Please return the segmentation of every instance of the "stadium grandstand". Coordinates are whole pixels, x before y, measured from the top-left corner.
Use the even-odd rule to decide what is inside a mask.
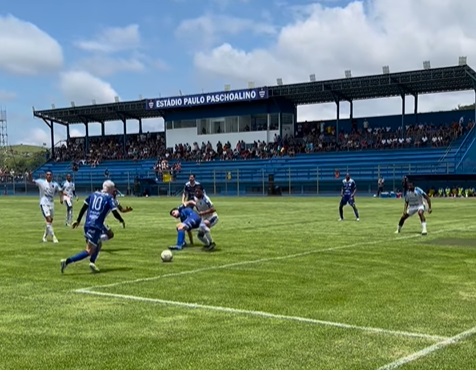
[[[35,177],[50,169],[61,179],[67,173],[73,173],[78,190],[90,191],[110,176],[125,192],[132,194],[174,195],[180,192],[190,173],[194,173],[210,193],[230,195],[287,193],[294,194],[316,194],[339,191],[337,179],[349,170],[365,191],[373,192],[380,177],[385,178],[388,189],[397,190],[403,175],[467,174],[474,171],[476,160],[475,110],[456,110],[444,112],[418,113],[418,97],[424,94],[476,90],[476,73],[467,63],[455,66],[376,75],[285,85],[280,82],[275,86],[173,97],[33,111],[34,116],[43,120],[51,130],[51,159],[33,173]],[[402,97],[402,114],[393,116],[354,118],[353,101],[387,97]],[[337,115],[335,120],[297,121],[297,105],[336,102]],[[143,133],[142,119],[164,118],[164,133]],[[122,135],[104,135],[107,122],[122,120],[124,130]],[[67,141],[55,147],[54,125],[66,126]],[[69,136],[72,125],[85,125],[85,137],[76,138]],[[340,102],[350,102],[350,119],[340,119]],[[100,123],[102,136],[89,136],[90,123]],[[130,119],[139,122],[139,133],[127,133],[127,123]],[[414,96],[414,112],[406,115],[405,100],[407,96]]]

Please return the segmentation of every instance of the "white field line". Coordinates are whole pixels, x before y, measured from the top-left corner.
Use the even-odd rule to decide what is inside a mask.
[[[393,362],[379,368],[381,370],[389,370],[396,369],[404,365],[417,360],[421,358],[425,357],[435,352],[448,346],[456,344],[476,334],[476,327],[472,327],[474,328],[469,329],[450,338],[448,338],[430,346],[419,351],[397,360]]]
[[[108,297],[134,301],[147,302],[181,307],[227,313],[276,319],[286,321],[291,321],[315,324],[340,328],[360,330],[362,331],[381,334],[387,334],[391,335],[427,339],[444,342],[448,338],[441,336],[431,335],[418,333],[390,330],[386,329],[353,325],[348,324],[314,319],[295,316],[282,315],[259,311],[238,309],[226,307],[206,305],[193,303],[181,302],[128,295],[100,292],[82,289],[74,291],[77,293]]]
[[[241,261],[222,265],[212,266],[197,269],[159,275],[157,276],[124,281],[102,285],[95,286],[79,289],[79,291],[113,287],[128,284],[133,284],[143,282],[152,281],[165,278],[190,275],[207,271],[226,269],[236,267],[290,259],[311,255],[313,254],[363,246],[377,245],[396,240],[398,241],[402,240],[413,239],[420,236],[420,234],[409,234],[404,236],[400,235],[393,240],[388,237],[384,239],[363,242],[359,242],[321,249],[315,249],[289,255],[265,258],[255,260]],[[439,230],[434,232],[430,232],[430,236],[452,231],[465,231],[473,229],[472,225],[462,228],[451,228]],[[421,238],[426,240],[429,236]]]

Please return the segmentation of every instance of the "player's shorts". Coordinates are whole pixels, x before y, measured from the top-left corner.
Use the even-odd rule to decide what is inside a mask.
[[[48,204],[40,204],[40,208],[42,213],[45,218],[52,217],[54,216],[54,205]]]
[[[72,208],[73,204],[72,202],[72,198],[68,196],[64,196],[63,199],[63,200],[65,204],[68,208]]]
[[[353,197],[350,195],[344,195],[341,200],[341,205],[347,205],[345,204],[354,205],[355,201]]]
[[[218,223],[219,219],[217,215],[213,216],[212,216],[208,218],[203,219],[203,221],[208,221],[210,225],[210,227],[212,227],[216,225]]]
[[[102,232],[103,229],[100,229],[92,227],[86,227],[85,225],[84,230],[84,235],[87,242],[95,246],[99,244],[101,240],[100,240]]]
[[[187,230],[190,230],[198,228],[200,225],[201,221],[200,217],[199,219],[191,218],[187,218],[181,223],[184,224],[186,226]]]
[[[407,213],[410,217],[419,211],[425,211],[425,206],[422,204],[418,206],[411,206],[407,208]]]

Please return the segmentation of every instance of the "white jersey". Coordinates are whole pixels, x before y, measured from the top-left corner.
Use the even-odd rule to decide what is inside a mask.
[[[63,184],[62,189],[64,195],[72,199],[74,197],[75,191],[75,186],[74,182],[71,182],[66,180]]]
[[[203,212],[212,208],[213,208],[213,204],[211,200],[205,193],[201,199],[194,197],[194,200],[196,204],[196,208],[198,212]],[[210,219],[213,217],[217,217],[217,212],[213,212],[205,215],[200,216],[206,220]]]
[[[405,196],[405,200],[408,204],[409,207],[417,207],[423,205],[423,201],[424,197],[426,194],[421,188],[417,187],[415,187],[414,191],[407,191],[406,195]]]
[[[54,197],[57,193],[62,191],[62,190],[58,183],[53,181],[49,182],[45,179],[36,179],[35,182],[39,188],[40,200],[40,205],[54,205]]]

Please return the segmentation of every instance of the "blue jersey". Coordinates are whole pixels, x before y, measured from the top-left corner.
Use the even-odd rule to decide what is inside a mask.
[[[101,230],[103,229],[104,223],[107,216],[110,212],[117,209],[117,206],[113,198],[110,194],[100,192],[96,192],[88,196],[84,203],[88,205],[86,220],[84,227],[87,228],[91,228]]]
[[[354,180],[353,179],[349,179],[349,180],[344,179],[343,182],[342,191],[342,195],[345,196],[351,196],[356,190],[356,184]]]
[[[180,214],[180,221],[190,229],[198,228],[199,227],[201,222],[201,218],[192,208],[188,207],[180,206],[178,210]]]

